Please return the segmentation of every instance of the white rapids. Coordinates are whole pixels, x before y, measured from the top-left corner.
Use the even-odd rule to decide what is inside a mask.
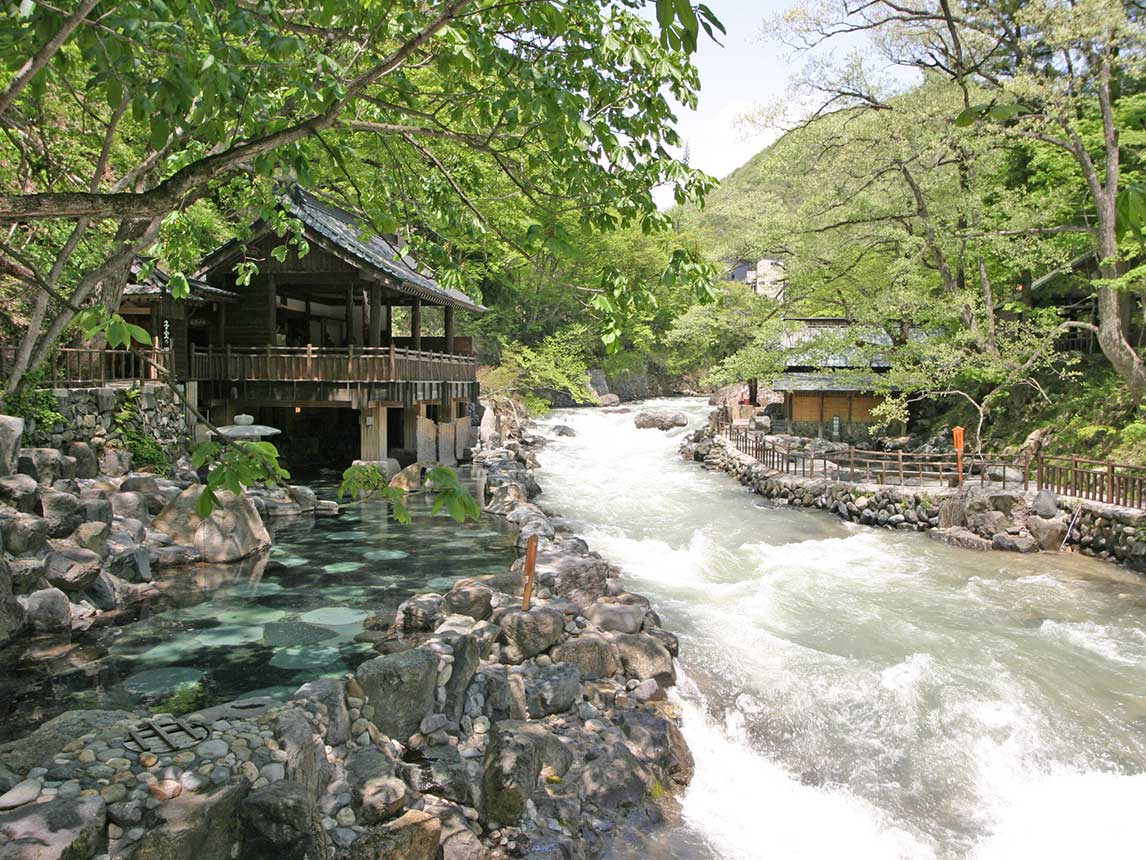
[[[948,858],[995,860],[1138,856],[1146,838],[1146,579],[1078,556],[977,553],[949,548],[919,536],[847,524],[826,513],[773,507],[729,478],[677,459],[682,434],[702,425],[710,407],[694,398],[635,403],[632,412],[561,409],[539,423],[550,441],[541,454],[542,503],[624,570],[628,587],[649,596],[669,629],[681,636],[680,687],[684,732],[698,762],[694,781],[682,797],[682,821],[642,848],[639,856],[659,860],[758,860],[762,858]],[[686,412],[690,427],[670,433],[634,429],[634,411],[659,408]],[[554,423],[570,425],[577,435],[561,438],[546,432]]]

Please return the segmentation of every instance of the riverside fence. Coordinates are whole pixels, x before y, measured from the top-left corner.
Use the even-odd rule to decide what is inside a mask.
[[[974,481],[983,486],[1020,489],[1051,489],[1058,495],[1126,507],[1146,509],[1146,467],[1074,457],[1037,455],[1026,462],[964,456],[962,472],[954,452],[942,455],[894,451],[877,451],[851,447],[820,452],[814,452],[786,447],[745,426],[722,421],[716,424],[716,434],[726,439],[740,452],[755,459],[771,471],[803,477],[820,477],[836,481],[914,486],[960,486]]]

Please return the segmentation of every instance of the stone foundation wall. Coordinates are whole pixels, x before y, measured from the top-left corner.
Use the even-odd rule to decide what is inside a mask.
[[[930,532],[933,538],[964,548],[983,550],[991,549],[1023,552],[1056,551],[1064,544],[1085,555],[1123,564],[1138,572],[1146,572],[1146,511],[1121,508],[1078,499],[1058,498],[1048,490],[1038,492],[970,486],[959,488],[927,488],[839,482],[774,473],[752,458],[741,453],[722,438],[713,439],[710,431],[699,431],[682,446],[682,456],[703,463],[707,468],[726,472],[757,493],[782,504],[830,511],[843,519],[877,527]]]
[[[105,447],[122,449],[127,447],[121,431],[117,425],[116,416],[126,406],[132,387],[110,387],[54,389],[58,410],[65,420],[51,428],[38,428],[50,447],[66,450],[72,442],[88,443],[100,455]],[[174,461],[186,453],[191,443],[191,432],[186,411],[174,393],[165,385],[150,382],[140,389],[138,404],[142,425]]]

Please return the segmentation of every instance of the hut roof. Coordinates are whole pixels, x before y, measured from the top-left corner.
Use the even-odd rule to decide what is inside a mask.
[[[488,310],[459,291],[441,286],[436,281],[419,271],[417,263],[403,252],[396,237],[379,235],[363,217],[340,207],[294,185],[282,194],[289,212],[303,224],[309,239],[336,251],[349,262],[377,275],[395,290],[437,305],[444,305],[481,314]],[[244,243],[236,239],[219,248],[204,259],[201,271],[213,269],[232,259],[243,251]],[[265,224],[256,225],[255,235],[265,235],[267,228]]]
[[[124,296],[146,301],[155,300],[170,294],[170,276],[157,265],[153,265],[145,276],[144,270],[148,260],[137,257],[132,261],[129,280],[124,289]],[[239,300],[239,296],[233,292],[214,287],[201,279],[188,277],[190,292],[185,301],[196,303],[202,303],[210,301],[235,302]]]

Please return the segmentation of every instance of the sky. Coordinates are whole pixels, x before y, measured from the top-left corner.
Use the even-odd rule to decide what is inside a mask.
[[[707,0],[707,4],[727,28],[727,36],[721,39],[723,46],[715,43],[702,34],[695,61],[700,72],[701,88],[697,111],[678,109],[678,129],[688,144],[691,166],[722,179],[769,143],[776,135],[765,133],[747,134],[736,121],[755,105],[770,102],[784,96],[791,76],[801,61],[790,59],[790,49],[762,38],[764,20],[795,5],[800,0]],[[657,191],[658,202],[663,206],[672,203],[672,188],[662,188]]]

